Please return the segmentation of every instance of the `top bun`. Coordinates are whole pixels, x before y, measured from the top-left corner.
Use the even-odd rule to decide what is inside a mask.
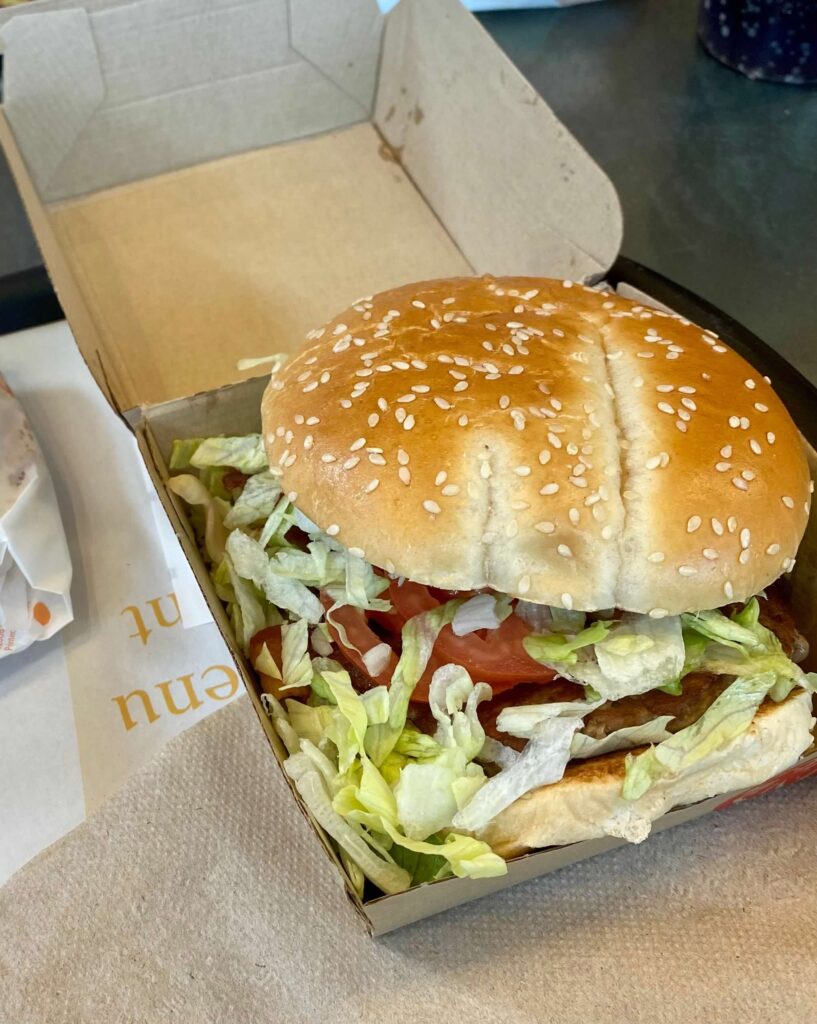
[[[535,602],[588,611],[616,607],[659,617],[747,599],[791,567],[809,515],[810,479],[800,434],[767,380],[711,333],[679,317],[564,280],[485,277],[425,281],[364,298],[307,337],[307,347],[272,377],[262,403],[264,439],[271,467],[300,509],[326,531],[376,565],[419,582],[454,590],[488,587]]]

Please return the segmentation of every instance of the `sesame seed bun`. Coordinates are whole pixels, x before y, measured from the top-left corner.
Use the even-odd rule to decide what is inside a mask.
[[[561,781],[529,792],[497,816],[479,835],[500,855],[509,858],[537,848],[568,844],[609,835],[640,843],[649,832],[651,823],[673,808],[693,804],[710,797],[758,785],[793,765],[812,743],[811,729],[814,725],[811,694],[799,690],[779,704],[766,700],[759,709],[748,730],[679,775],[657,782],[639,799],[628,801],[621,796],[627,753],[617,752],[569,764]]]
[[[569,281],[486,277],[426,281],[365,298],[308,336],[306,347],[271,378],[262,403],[264,437],[271,468],[306,515],[372,563],[422,583],[455,590],[490,587],[534,602],[585,610],[617,607],[658,617],[748,598],[791,567],[809,514],[810,481],[800,435],[769,383],[713,334],[682,319]]]

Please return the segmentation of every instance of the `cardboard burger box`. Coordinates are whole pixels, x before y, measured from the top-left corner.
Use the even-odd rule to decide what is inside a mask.
[[[259,431],[263,377],[240,379],[237,360],[295,349],[306,332],[361,295],[423,278],[485,272],[602,280],[618,254],[622,220],[614,187],[457,0],[404,0],[384,18],[373,0],[76,0],[44,0],[33,9],[0,17],[5,79],[0,136],[59,297],[84,358],[111,404],[130,423],[152,479],[241,674],[279,766],[286,753],[261,704],[259,688],[236,643],[179,503],[166,489],[168,452],[174,438]],[[352,904],[375,935],[622,844],[613,837],[529,854],[509,863],[506,877],[478,880],[453,878],[364,902],[356,896],[329,841],[313,820],[316,839],[342,876]],[[817,602],[812,600],[817,530],[809,530],[794,577],[800,626],[817,642]],[[668,813],[654,825],[656,831],[708,813],[729,799],[718,797]],[[817,753],[791,771],[801,775],[817,770]]]

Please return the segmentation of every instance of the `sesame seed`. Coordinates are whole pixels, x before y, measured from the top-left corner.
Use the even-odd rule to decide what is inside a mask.
[[[544,485],[539,491],[539,495],[551,495],[557,493],[559,490],[559,484],[554,482]]]
[[[749,444],[750,448],[755,454],[759,455],[762,453],[762,449],[759,443],[754,439],[750,439]]]
[[[543,521],[536,523],[534,528],[538,531],[547,534],[553,533],[555,530],[555,524],[551,521]]]
[[[685,394],[692,394],[696,393],[696,389],[692,386],[686,385],[682,385],[684,386],[679,386],[678,391]]]
[[[766,436],[767,442],[771,445],[775,443],[776,437],[773,432],[767,432]]]
[[[308,393],[314,390],[318,387],[318,381],[313,381],[306,385],[302,390],[303,393]]]
[[[701,526],[702,520],[699,515],[693,515],[688,519],[686,528],[688,533],[693,533]]]
[[[666,617],[668,614],[668,610],[661,608],[657,607],[649,610],[649,617],[656,619]]]
[[[326,453],[321,456],[321,461],[325,463],[332,463],[336,461],[336,456],[330,453]]]
[[[327,370],[322,372],[319,378],[319,382],[322,384],[326,384],[331,378],[331,373]]]
[[[734,533],[737,528],[737,520],[735,516],[730,516],[727,520],[727,528],[730,533]]]
[[[754,405],[755,410],[759,412],[764,413],[768,412],[768,406],[763,403],[757,402]]]
[[[297,459],[297,453],[291,453],[283,462],[284,468],[289,468],[294,464]]]
[[[724,593],[727,598],[731,600],[734,596],[734,589],[732,584],[730,581],[726,581],[723,586]]]
[[[673,406],[666,402],[661,401],[663,402],[659,402],[657,406],[658,410],[666,414],[673,415],[675,414],[675,410]]]
[[[793,499],[789,496],[785,495],[781,499],[783,503],[787,508],[792,509],[795,507],[795,503]]]
[[[720,449],[720,454],[723,458],[728,459],[732,456],[732,446],[727,444]]]
[[[740,532],[739,537],[739,541],[742,549],[748,548],[750,541],[751,534],[749,528],[743,528]]]
[[[403,423],[403,430],[411,430],[415,424],[415,418],[413,414],[409,414]]]
[[[340,533],[340,528],[338,524],[333,523],[328,526],[325,531],[329,536],[336,536]]]
[[[614,528],[610,524],[603,526],[601,533],[603,540],[610,540],[614,535]]]
[[[711,560],[716,560],[719,556],[718,552],[711,548],[704,548],[702,552],[704,558]]]
[[[443,487],[441,493],[445,496],[454,496],[459,493],[460,488],[456,485],[452,484],[448,484]]]
[[[730,427],[734,428],[738,428],[740,425],[740,418],[734,415],[729,417],[728,423]]]
[[[356,557],[364,558],[364,549],[357,547],[349,547],[348,550],[349,554]]]
[[[722,536],[724,533],[724,528],[722,524],[718,519],[713,517],[711,520],[711,525],[713,530],[718,536]]]
[[[352,407],[352,402],[348,399],[342,399],[338,402],[343,408],[348,409]]]
[[[404,423],[407,415],[406,409],[401,406],[395,410],[395,417],[398,423]]]
[[[645,465],[648,470],[652,470],[657,468],[661,465],[662,459],[660,454],[651,457],[647,459]]]
[[[780,549],[780,545],[777,543],[771,543],[766,549],[766,554],[771,555],[775,555],[779,553]]]
[[[428,368],[428,366],[426,362],[422,360],[414,357],[411,361],[411,366],[419,370],[424,370]]]
[[[380,482],[378,478],[372,478],[366,485],[364,489],[365,493],[371,493],[378,487]]]
[[[436,395],[433,400],[438,407],[445,410],[450,410],[452,407],[450,402],[443,398]]]
[[[692,566],[684,564],[679,566],[677,570],[679,574],[686,577],[690,577],[697,574],[697,569]]]
[[[741,564],[745,564],[749,561],[750,557],[750,552],[746,549],[742,549],[739,555],[739,561]]]
[[[310,434],[306,435],[303,441],[303,447],[306,451],[312,448],[314,444],[314,436]]]
[[[531,471],[530,467],[525,465],[520,465],[514,468],[514,473],[517,475],[522,477],[530,475]]]
[[[746,388],[751,390],[756,388],[756,383],[753,379],[749,378],[744,381],[744,384]]]
[[[306,425],[312,426],[316,425],[320,423],[320,418],[316,416],[311,416],[306,419]]]
[[[424,394],[430,392],[430,386],[423,384],[417,384],[411,386],[411,391],[420,394]]]
[[[741,470],[741,475],[744,480],[749,481],[754,480],[756,475],[754,471],[747,469]]]
[[[345,460],[345,461],[342,465],[344,470],[348,470],[353,468],[360,462],[360,458],[356,456],[353,456]]]
[[[365,437],[359,437],[350,445],[349,450],[352,451],[356,451],[365,446],[366,442]]]
[[[525,593],[529,592],[531,585],[531,580],[529,575],[523,575],[518,582],[517,588],[519,593]]]
[[[369,427],[375,427],[379,421],[379,415],[376,413],[371,413],[368,417],[367,422]]]
[[[745,430],[749,428],[750,422],[747,417],[740,417],[740,425],[741,429]]]
[[[400,466],[398,470],[398,476],[401,482],[408,486],[411,482],[411,474],[409,469],[405,466]]]
[[[656,386],[656,390],[660,392],[667,393],[674,391],[674,385],[670,384],[661,384]]]
[[[444,483],[447,478],[447,474],[444,470],[437,473],[435,480],[435,485],[440,486]]]
[[[694,411],[697,411],[697,406],[693,399],[684,396],[681,400],[681,404],[687,409]]]
[[[412,300],[411,305],[416,308],[421,309],[426,309],[426,304],[418,299]]]
[[[572,610],[573,606],[573,599],[571,594],[565,592],[561,594],[561,599],[563,607],[568,610]]]
[[[435,515],[441,513],[441,508],[435,501],[431,500],[424,500],[423,503],[423,508],[428,512]]]
[[[679,419],[680,420],[676,420],[675,425],[678,430],[682,432],[686,432],[687,428],[686,423]]]
[[[562,443],[559,437],[553,431],[549,431],[547,437],[548,437],[548,441],[551,445],[553,447],[557,449],[561,449]]]
[[[417,396],[413,393],[409,393],[401,396],[397,398],[397,402],[403,404],[407,404],[415,401]]]
[[[665,554],[660,551],[655,551],[650,554],[647,559],[649,562],[656,563],[662,563],[665,559]]]
[[[382,454],[373,452],[368,455],[370,463],[380,466],[386,466],[386,460]]]
[[[731,469],[732,464],[729,462],[719,462],[715,464],[716,471],[721,472],[725,472]]]
[[[748,490],[748,485],[745,480],[740,477],[733,477],[732,482],[735,487],[741,490],[746,491]]]

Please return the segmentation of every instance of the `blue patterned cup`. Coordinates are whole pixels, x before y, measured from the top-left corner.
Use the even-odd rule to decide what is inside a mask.
[[[699,16],[699,38],[710,54],[727,66],[752,78],[792,84],[804,84],[817,81],[817,0],[702,0]]]

